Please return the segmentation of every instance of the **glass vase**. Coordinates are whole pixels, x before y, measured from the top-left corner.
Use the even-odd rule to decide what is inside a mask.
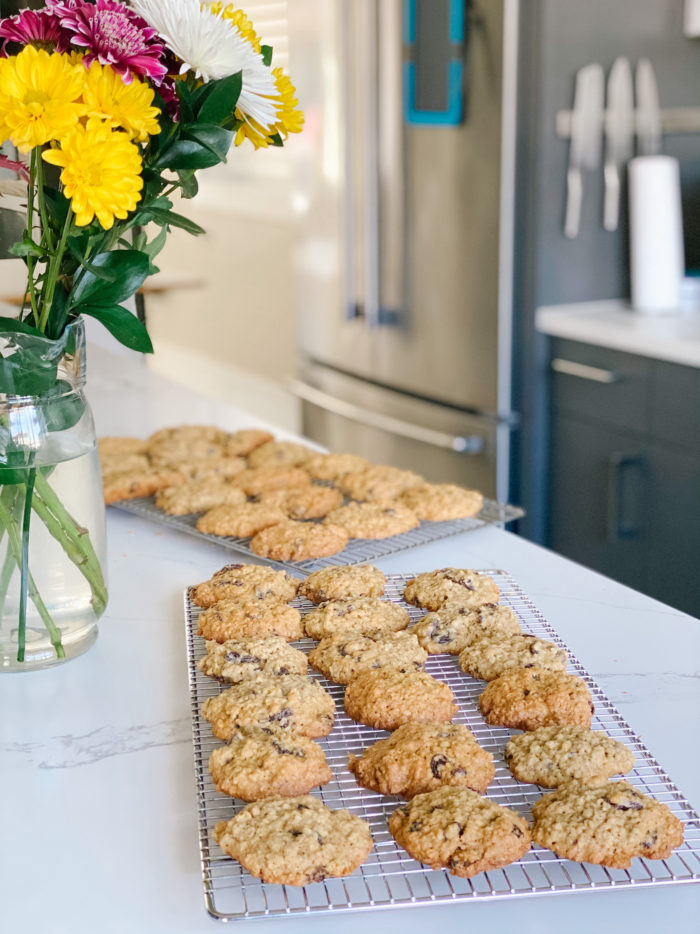
[[[30,334],[0,333],[0,584],[0,671],[30,670],[55,665],[85,652],[97,637],[97,621],[108,603],[105,576],[105,513],[94,423],[85,395],[85,338],[82,320],[76,320],[57,341]]]

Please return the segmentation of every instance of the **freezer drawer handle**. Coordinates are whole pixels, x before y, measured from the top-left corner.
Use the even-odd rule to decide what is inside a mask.
[[[591,381],[606,384],[610,384],[618,382],[623,378],[614,371],[603,369],[561,358],[554,358],[551,362],[551,369],[556,372],[577,377]]]
[[[300,381],[292,381],[290,388],[296,396],[318,407],[367,426],[434,446],[448,449],[462,454],[475,455],[482,453],[485,447],[485,439],[479,435],[457,436],[424,427],[363,408],[339,399]]]

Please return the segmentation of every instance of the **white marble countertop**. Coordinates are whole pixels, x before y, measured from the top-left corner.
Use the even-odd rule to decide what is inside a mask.
[[[2,930],[16,934],[205,934],[217,928],[205,912],[200,871],[182,606],[183,587],[206,577],[231,558],[229,551],[110,509],[108,518],[110,603],[94,648],[67,665],[39,673],[0,676],[0,769]],[[548,618],[697,810],[700,801],[700,622],[500,530],[488,527],[377,562],[386,571],[419,571],[448,564],[506,569]],[[360,924],[371,931],[401,929],[408,934],[439,929],[447,934],[471,930],[600,934],[636,925],[656,933],[682,923],[687,930],[700,915],[700,885],[545,896],[383,912],[256,921],[255,930],[269,934],[350,934]],[[238,408],[195,397],[125,357],[90,348],[90,393],[100,434],[143,434],[167,424],[201,420],[231,428],[250,423],[243,399]]]
[[[636,312],[624,301],[610,300],[542,307],[536,310],[535,324],[537,331],[547,335],[582,342],[675,363],[696,367],[700,367],[700,309],[684,309],[674,313],[653,315]]]

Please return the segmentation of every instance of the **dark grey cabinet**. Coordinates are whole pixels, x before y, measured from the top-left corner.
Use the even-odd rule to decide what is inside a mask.
[[[553,550],[695,616],[700,616],[700,370],[571,341],[551,340],[550,373],[550,451],[548,485],[547,543]]]

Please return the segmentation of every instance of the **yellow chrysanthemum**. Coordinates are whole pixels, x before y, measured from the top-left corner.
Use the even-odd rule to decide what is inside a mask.
[[[274,125],[267,129],[249,117],[244,118],[243,114],[236,110],[236,116],[242,122],[237,131],[234,142],[237,147],[246,139],[250,140],[256,149],[268,147],[271,143],[271,138],[277,133],[286,139],[289,133],[297,133],[301,131],[304,123],[303,112],[297,108],[298,101],[295,97],[296,90],[287,76],[280,67],[272,69],[278,94],[273,98],[277,112],[277,119]]]
[[[0,92],[0,145],[6,141],[10,135],[10,129],[6,122],[6,104]],[[3,78],[2,80],[2,75],[4,68],[8,67],[8,59],[4,59],[0,58],[0,88],[2,88]]]
[[[145,142],[149,135],[157,135],[160,130],[157,118],[160,112],[159,108],[151,106],[154,96],[153,90],[145,83],[134,76],[130,84],[125,84],[120,75],[109,65],[103,66],[95,60],[87,71],[83,97],[88,117],[96,117],[106,121],[112,127],[121,127],[133,138],[140,142]]]
[[[217,1],[206,4],[209,11],[215,15],[221,15],[222,19],[229,20],[238,29],[241,34],[252,46],[257,53],[261,52],[261,42],[252,22],[241,9],[235,9],[233,4],[227,4]]]
[[[80,99],[85,79],[85,68],[71,64],[67,56],[38,49],[30,45],[25,47],[18,55],[8,58],[0,74],[0,125],[4,124],[9,130],[9,137],[20,151],[24,152],[53,140],[59,140],[75,126],[83,111],[83,105]]]
[[[138,147],[121,131],[112,129],[105,123],[91,118],[85,127],[78,125],[63,140],[60,149],[56,148],[43,153],[45,161],[62,167],[61,177],[64,193],[70,199],[78,227],[89,224],[95,215],[103,228],[111,229],[115,218],[124,219],[140,200],[143,183],[141,175],[142,162]]]

